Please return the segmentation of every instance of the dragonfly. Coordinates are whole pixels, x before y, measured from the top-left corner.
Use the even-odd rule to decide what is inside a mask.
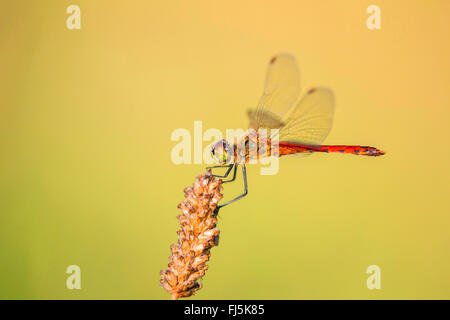
[[[279,54],[270,59],[267,70],[263,94],[256,108],[248,111],[250,133],[232,142],[221,140],[212,146],[211,154],[218,164],[207,169],[220,168],[228,168],[223,175],[212,174],[216,177],[227,178],[233,169],[233,177],[223,183],[235,181],[238,167],[242,168],[244,191],[241,195],[217,207],[221,208],[245,197],[248,193],[246,165],[252,161],[264,157],[293,155],[304,157],[318,152],[325,153],[340,153],[374,157],[383,156],[385,152],[374,147],[351,145],[326,145],[322,144],[332,128],[335,105],[334,93],[330,88],[322,87],[311,88],[300,100],[300,74],[295,58],[288,54]],[[278,150],[272,147],[272,140],[278,140]],[[259,134],[270,130],[275,131],[275,135]],[[250,145],[256,146],[250,149]]]

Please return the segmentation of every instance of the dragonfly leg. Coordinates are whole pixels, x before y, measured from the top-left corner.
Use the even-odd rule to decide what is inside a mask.
[[[219,175],[217,175],[213,174],[214,177],[223,178],[229,177],[228,176],[229,174],[234,165],[235,164],[231,164],[229,165],[221,165],[217,166],[207,167],[207,169],[218,168],[228,168],[226,172],[223,176]]]
[[[229,201],[224,204],[220,205],[217,206],[217,209],[219,209],[236,201],[246,196],[248,192],[247,183],[247,181],[246,168],[244,164],[242,167],[243,178],[244,182],[244,193],[234,199]]]

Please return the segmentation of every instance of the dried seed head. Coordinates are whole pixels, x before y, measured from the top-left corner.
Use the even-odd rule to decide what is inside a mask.
[[[163,288],[170,293],[172,299],[177,299],[181,297],[188,297],[192,295],[202,287],[198,281],[205,273],[208,267],[206,264],[210,256],[210,249],[214,246],[218,244],[219,231],[216,227],[216,217],[217,213],[216,208],[218,203],[222,197],[222,181],[214,177],[209,170],[203,175],[198,176],[194,184],[190,187],[185,188],[185,200],[177,206],[182,213],[177,217],[181,225],[181,230],[177,231],[178,237],[178,243],[171,246],[172,255],[170,257],[170,262],[167,269],[160,271],[161,277],[160,283]]]

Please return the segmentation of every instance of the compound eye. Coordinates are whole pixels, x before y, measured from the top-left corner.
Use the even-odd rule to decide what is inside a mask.
[[[215,155],[220,156],[222,155],[224,151],[224,147],[222,142],[221,141],[217,143],[212,147],[212,153]]]

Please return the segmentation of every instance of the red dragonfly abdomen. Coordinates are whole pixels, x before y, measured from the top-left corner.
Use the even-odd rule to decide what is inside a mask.
[[[285,155],[306,152],[322,152],[345,153],[358,155],[373,156],[380,156],[385,154],[385,152],[373,147],[365,146],[334,145],[312,146],[286,142],[279,142],[279,152],[280,156]]]

